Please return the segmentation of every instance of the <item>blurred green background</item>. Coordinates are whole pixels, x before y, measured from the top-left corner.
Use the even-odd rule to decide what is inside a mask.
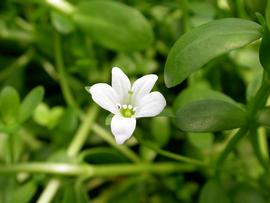
[[[178,129],[170,116],[172,112],[189,102],[197,99],[214,98],[243,103],[253,96],[261,80],[262,68],[259,62],[259,41],[221,56],[206,64],[205,68],[193,74],[181,84],[172,88],[167,88],[164,83],[164,66],[171,47],[180,36],[198,26],[216,19],[234,17],[256,21],[255,11],[264,15],[266,0],[152,0],[92,1],[70,0],[65,3],[55,0],[0,0],[0,101],[2,98],[0,130],[0,203],[13,203],[42,202],[40,198],[46,188],[54,188],[47,185],[55,177],[59,184],[52,194],[51,199],[43,202],[78,203],[88,202],[99,203],[175,203],[217,203],[270,203],[270,171],[265,171],[255,157],[247,138],[243,139],[225,163],[220,176],[215,178],[213,164],[216,158],[235,131],[226,131],[214,133],[187,133]],[[84,88],[99,82],[110,83],[112,66],[119,66],[133,80],[143,75],[153,73],[160,77],[154,88],[162,93],[168,102],[165,112],[160,117],[140,119],[133,137],[123,146],[116,145],[110,132],[110,128],[105,121],[109,113],[92,106],[93,101]],[[1,167],[6,165],[31,162],[80,164],[85,163],[96,166],[104,166],[102,175],[85,179],[79,175],[68,176],[45,172],[38,173],[38,169],[30,173],[18,170],[10,174],[3,171]],[[131,174],[106,172],[106,166],[112,164],[120,169],[122,164],[130,164],[135,161],[148,166],[162,162],[176,164],[183,159],[174,154],[183,156],[206,163],[207,167],[189,161],[178,169],[153,169],[140,170]],[[80,133],[86,138],[73,155],[69,156],[69,152],[74,139]],[[265,156],[268,156],[267,146],[269,141],[267,129],[261,128],[259,132],[264,142]],[[79,131],[89,121],[86,132]],[[86,120],[84,115],[93,115],[94,119]]]

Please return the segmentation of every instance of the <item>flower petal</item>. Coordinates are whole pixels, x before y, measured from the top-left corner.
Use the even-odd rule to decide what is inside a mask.
[[[148,74],[150,75],[146,75],[140,78],[135,81],[132,87],[133,97],[134,105],[138,105],[139,100],[149,93],[152,89],[154,85],[158,78],[158,76],[154,74]]]
[[[137,118],[144,117],[152,117],[158,115],[163,110],[166,105],[166,101],[163,95],[159,92],[155,91],[156,92],[152,92],[143,97],[139,102],[139,104],[137,108],[135,117]]]
[[[121,102],[124,103],[125,103],[125,100],[128,99],[128,93],[131,87],[131,84],[129,79],[121,69],[117,67],[114,67],[112,70],[112,86],[115,91],[116,91],[119,96]]]
[[[93,100],[99,105],[103,108],[109,111],[114,114],[118,113],[117,104],[121,103],[120,102],[119,97],[113,88],[107,84],[103,83],[99,83],[94,85],[89,88],[89,91],[91,95]]]
[[[135,129],[136,125],[136,119],[134,118],[126,118],[119,115],[114,115],[111,121],[111,130],[114,136],[117,143],[118,144],[122,144],[129,138],[130,138]]]

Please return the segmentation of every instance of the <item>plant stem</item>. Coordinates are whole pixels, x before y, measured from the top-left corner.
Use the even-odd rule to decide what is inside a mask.
[[[248,106],[248,122],[253,124],[254,122],[254,118],[258,110],[264,106],[266,102],[269,95],[270,89],[270,82],[267,73],[264,73],[262,84],[260,88],[253,99],[252,100]]]
[[[9,41],[13,41],[21,43],[27,44],[27,45],[35,41],[36,39],[35,35],[31,32],[29,32],[18,30],[9,30],[4,28],[3,30],[1,27],[0,32],[0,39],[3,40]]]
[[[142,163],[138,164],[130,164],[110,165],[100,165],[93,167],[94,171],[93,173],[95,177],[102,177],[113,176],[124,175],[140,173],[145,172],[149,172],[153,173],[162,174],[174,172],[187,172],[194,171],[196,167],[192,165],[188,164],[172,163],[159,163],[153,164],[145,163]]]
[[[86,175],[91,176],[90,172],[93,171],[92,166],[83,165],[79,165],[63,163],[52,163],[35,162],[31,163],[22,163],[18,164],[4,165],[0,166],[0,174],[6,174],[23,172],[32,173],[44,173],[57,175],[70,176],[84,176]],[[49,182],[55,182],[56,179],[53,179]]]
[[[68,146],[67,155],[70,157],[76,157],[83,145],[87,137],[89,131],[92,127],[98,112],[99,108],[94,104],[88,111],[81,126],[80,126],[71,143],[69,147]]]
[[[15,160],[14,153],[14,134],[12,133],[11,132],[8,136],[8,144],[9,154],[9,158],[8,163],[12,163],[10,164],[14,163],[14,158]]]
[[[82,123],[76,133],[67,151],[67,155],[72,158],[76,157],[84,143],[91,128],[97,115],[98,111],[98,109],[96,105],[94,105],[89,108],[87,115],[83,117]],[[49,203],[56,193],[59,188],[62,182],[58,179],[54,178],[55,179],[51,179],[42,193],[39,199],[40,203]],[[49,201],[44,201],[47,200]]]
[[[184,156],[167,151],[159,148],[155,146],[150,144],[151,143],[142,142],[140,141],[144,146],[149,148],[153,150],[159,154],[161,155],[175,160],[184,162],[192,164],[201,166],[205,166],[207,164],[199,160],[194,159]]]
[[[256,119],[256,115],[258,111],[259,110],[264,106],[268,98],[270,91],[270,86],[269,75],[265,72],[264,71],[263,81],[262,79],[262,84],[256,95],[252,101],[251,102],[249,108],[248,121],[250,132],[250,140],[255,154],[258,160],[265,169],[268,169],[268,161],[263,157],[261,146],[259,142],[259,136],[257,132],[258,125]]]
[[[227,157],[230,153],[235,147],[239,140],[248,132],[248,128],[244,126],[245,127],[240,128],[235,135],[231,138],[229,142],[219,156],[219,157],[216,163],[216,174],[219,171]]]
[[[266,170],[268,169],[268,165],[267,161],[263,155],[261,150],[259,142],[259,138],[256,127],[250,129],[250,138],[251,144],[253,148],[255,154],[257,158],[260,163]]]
[[[269,152],[267,140],[266,129],[261,127],[261,128],[258,129],[258,139],[259,145],[262,155],[263,156],[265,160],[269,161]]]
[[[101,127],[97,124],[94,124],[92,128],[95,133],[97,134],[117,150],[121,152],[124,155],[131,160],[136,163],[139,163],[140,161],[140,159],[134,152],[124,145],[120,145],[116,144],[115,140],[114,139],[110,133]]]
[[[61,163],[37,163],[30,163],[7,165],[0,165],[0,174],[10,174],[22,172],[31,173],[45,173],[49,174],[67,176],[88,177],[102,177],[135,174],[137,173],[148,172],[160,174],[175,172],[188,172],[193,171],[197,168],[190,164],[170,163],[164,162],[152,164],[148,163],[132,164],[118,164],[98,165],[96,166],[88,164],[81,164],[81,165]],[[60,185],[59,179],[54,179],[50,180],[49,185],[43,193],[45,197],[40,198],[38,202],[42,202],[43,203],[51,201],[53,196]],[[46,199],[47,201],[43,200],[41,199]]]
[[[235,135],[229,142],[218,158],[216,165],[216,172],[218,172],[222,166],[225,160],[229,154],[234,148],[235,146],[238,142],[244,135],[248,133],[249,130],[254,133],[251,133],[251,136],[253,136],[252,140],[252,145],[254,149],[256,155],[259,161],[265,166],[264,160],[263,162],[260,154],[261,152],[258,147],[260,146],[257,144],[257,133],[255,133],[257,128],[257,124],[255,119],[257,111],[264,106],[269,95],[270,89],[270,82],[267,74],[265,72],[264,74],[262,84],[260,88],[257,92],[255,96],[250,102],[248,106],[247,117],[246,125],[239,130]]]
[[[188,32],[190,30],[191,26],[189,14],[189,9],[188,0],[180,0],[180,5],[183,11],[183,22],[184,32]]]
[[[37,201],[37,203],[46,203],[51,202],[55,194],[55,190],[56,192],[60,186],[60,181],[57,179],[51,179],[49,183],[44,191],[43,192],[41,197],[40,195],[40,197]]]
[[[34,55],[34,51],[33,49],[29,49],[22,55],[10,65],[4,69],[4,70],[0,72],[0,80],[2,80],[10,76],[16,71],[19,69],[24,67],[30,62]]]
[[[64,98],[67,104],[71,106],[76,107],[76,103],[75,102],[68,84],[68,76],[65,70],[64,66],[62,49],[61,44],[61,40],[60,35],[56,32],[55,31],[54,38],[54,48],[55,54],[56,68],[58,73],[61,90],[62,90]]]

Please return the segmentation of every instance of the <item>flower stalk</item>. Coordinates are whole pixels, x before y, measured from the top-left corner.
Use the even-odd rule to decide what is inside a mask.
[[[112,176],[127,175],[146,172],[160,174],[176,172],[189,172],[193,171],[197,168],[190,164],[184,164],[168,162],[164,162],[152,164],[148,163],[132,164],[116,164],[100,165],[80,164],[80,165],[61,163],[41,163],[35,162],[37,163],[26,163],[7,165],[0,165],[0,174],[11,174],[23,172],[30,173],[43,173],[55,175],[69,176],[86,177],[90,178],[91,177],[103,177]],[[53,185],[58,185],[56,183],[56,179],[52,179]]]

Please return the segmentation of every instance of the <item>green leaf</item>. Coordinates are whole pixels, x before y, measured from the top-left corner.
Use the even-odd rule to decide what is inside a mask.
[[[247,101],[251,101],[253,98],[254,100],[254,98],[262,83],[263,77],[263,72],[262,70],[264,69],[259,69],[254,75],[254,77],[249,83],[246,90],[246,97]]]
[[[219,183],[215,180],[210,180],[204,185],[202,190],[200,194],[199,201],[199,203],[229,203],[231,202],[228,197],[227,195]]]
[[[266,107],[268,108],[260,109],[262,110],[258,111],[257,116],[257,122],[262,125],[266,127],[270,128],[270,107]]]
[[[12,194],[10,199],[9,199],[8,203],[13,203],[17,202],[22,203],[29,203],[33,196],[34,196],[37,189],[37,185],[32,181],[29,182],[21,186]]]
[[[64,108],[60,106],[56,106],[50,109],[48,105],[44,103],[40,103],[37,107],[35,111],[34,110],[33,119],[40,125],[45,126],[50,129],[53,129],[58,123],[60,119],[64,112]]]
[[[266,23],[269,31],[270,29],[270,1],[268,0],[267,2],[267,6],[265,11]]]
[[[97,164],[120,163],[124,163],[129,161],[120,153],[114,149],[105,147],[97,147],[99,148],[94,148],[83,151],[80,155],[80,159],[86,162],[93,164]]]
[[[21,123],[27,120],[32,114],[38,105],[42,100],[44,95],[44,91],[43,87],[39,87],[41,86],[34,88],[24,99],[21,104],[19,111],[19,122],[21,122]]]
[[[90,203],[90,201],[88,197],[87,193],[83,187],[82,183],[79,181],[75,183],[71,182],[72,181],[67,181],[63,189],[63,197],[61,202],[64,203]]]
[[[76,203],[90,203],[90,200],[87,193],[85,188],[83,184],[79,182],[75,184],[75,189],[74,187],[76,199]]]
[[[105,125],[110,125],[111,123],[112,117],[113,119],[114,114],[111,113],[106,117],[105,121]]]
[[[242,47],[260,38],[261,36],[261,27],[259,24],[246,20],[234,18],[227,18],[225,19],[215,20],[200,26],[181,36],[172,48],[168,56],[165,67],[165,82],[167,87],[172,87],[180,83],[187,78],[190,74],[203,67],[208,62],[216,57],[226,53],[234,49]]]
[[[12,87],[8,86],[4,88],[3,88],[1,92],[0,93],[0,117],[3,122],[7,124],[15,123],[17,116],[19,108],[20,103],[20,99],[18,94],[16,90]]]
[[[170,136],[170,123],[168,117],[156,117],[151,120],[151,138],[152,138],[154,143],[157,144],[158,144],[159,147],[161,147],[167,144],[169,140]]]
[[[259,52],[259,56],[260,62],[264,69],[269,75],[270,72],[270,60],[269,56],[270,44],[270,33],[268,29],[266,28],[265,28],[263,36],[260,47]]]
[[[186,105],[178,110],[176,114],[176,123],[177,127],[184,131],[193,132],[209,132],[227,130],[241,127],[245,122],[245,111],[241,108],[237,106],[227,102],[218,100],[202,100],[198,101],[194,101]]]
[[[51,12],[51,17],[52,23],[56,30],[61,33],[64,34],[68,34],[72,32],[75,28],[75,26],[72,20],[68,17],[61,13],[54,11]]]
[[[153,33],[151,27],[149,23],[142,14],[135,9],[118,2],[112,1],[99,1],[95,0],[93,1],[88,1],[80,2],[77,7],[73,15],[74,22],[95,41],[100,44],[108,48],[119,51],[130,51],[141,50],[147,47],[152,43],[153,39]]]
[[[233,202],[236,203],[266,203],[266,202],[261,193],[257,189],[247,185],[241,184],[239,184],[236,189],[235,187],[233,193]]]
[[[63,197],[61,203],[76,203],[76,196],[74,191],[74,187],[73,186],[75,185],[68,183],[70,184],[65,184],[63,195]]]
[[[213,142],[214,138],[213,134],[211,133],[188,133],[188,139],[194,146],[199,148],[203,150],[204,149],[209,149],[211,146]]]
[[[173,105],[174,109],[178,109],[189,103],[193,101],[207,99],[212,99],[224,101],[231,103],[236,104],[236,102],[228,96],[222,93],[211,89],[208,84],[207,84],[203,82],[199,82],[189,87],[180,93],[175,100]]]

